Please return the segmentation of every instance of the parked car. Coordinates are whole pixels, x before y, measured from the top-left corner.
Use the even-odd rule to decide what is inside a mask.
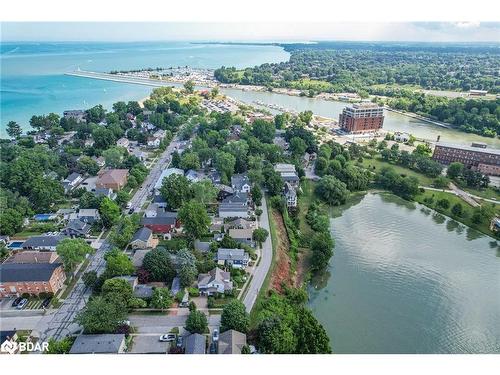
[[[17,307],[18,305],[23,299],[22,297],[19,297],[15,299],[14,300],[12,303],[12,307]]]
[[[179,349],[180,348],[183,346],[183,338],[182,336],[178,336],[177,339],[176,345]]]
[[[130,208],[128,212],[129,214],[133,214],[134,213],[134,209],[132,208]]]
[[[129,209],[130,209],[132,205],[131,202],[129,202],[126,204],[126,208]]]
[[[47,308],[51,301],[52,297],[50,297],[46,298],[43,302],[42,301],[41,308]]]
[[[212,336],[212,340],[213,342],[217,342],[219,339],[219,333],[217,328],[216,327],[213,331]]]
[[[217,354],[217,347],[215,342],[212,342],[210,345],[209,349],[209,353],[212,354]]]
[[[16,308],[20,310],[24,308],[27,304],[28,303],[28,299],[24,298],[23,298],[16,307]]]
[[[167,334],[160,336],[159,341],[164,342],[172,342],[176,340],[177,336],[174,334]]]

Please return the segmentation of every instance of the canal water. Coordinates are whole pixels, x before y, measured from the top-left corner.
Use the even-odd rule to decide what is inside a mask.
[[[435,141],[439,135],[443,141],[468,145],[473,142],[484,142],[493,147],[500,148],[500,139],[484,137],[478,135],[466,133],[451,129],[444,128],[427,122],[415,119],[393,112],[385,111],[384,129],[393,132],[397,131],[410,133],[419,138]],[[236,89],[221,89],[225,94],[246,103],[255,105],[256,101],[268,104],[275,104],[282,107],[299,111],[311,110],[314,114],[326,117],[337,119],[343,108],[349,104],[343,102],[287,95],[269,92],[244,91]]]
[[[312,281],[310,288],[310,308],[328,332],[335,353],[500,353],[500,250],[496,241],[420,205],[409,204],[392,195],[368,194],[353,201],[331,220],[332,233],[336,242],[335,251],[327,271]]]

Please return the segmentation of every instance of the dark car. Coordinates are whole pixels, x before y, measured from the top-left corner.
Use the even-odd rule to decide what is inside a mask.
[[[43,302],[42,301],[41,308],[47,308],[51,301],[52,297],[50,297],[46,298]]]
[[[217,346],[215,342],[213,342],[210,344],[209,353],[212,354],[217,354]]]
[[[134,212],[134,208],[130,208],[128,212],[129,214],[133,214]]]
[[[15,299],[12,303],[12,307],[17,307],[17,305],[21,302],[23,298],[21,297],[19,297]]]

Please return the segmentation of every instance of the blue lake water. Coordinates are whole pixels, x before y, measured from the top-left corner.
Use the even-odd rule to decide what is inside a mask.
[[[241,67],[258,65],[267,62],[287,61],[289,54],[279,47],[269,46],[194,44],[186,42],[99,43],[21,43],[7,42],[0,45],[0,68],[1,72],[0,113],[2,131],[8,121],[14,120],[20,123],[24,129],[28,129],[28,122],[32,115],[53,112],[60,113],[67,109],[87,108],[100,103],[109,108],[115,102],[121,100],[137,100],[145,97],[152,91],[151,87],[66,76],[63,74],[78,69],[104,72],[151,67],[189,66],[197,68],[217,68],[223,65]]]

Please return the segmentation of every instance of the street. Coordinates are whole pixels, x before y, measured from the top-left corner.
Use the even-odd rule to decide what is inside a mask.
[[[262,201],[262,213],[259,220],[259,226],[267,230],[269,234],[266,240],[262,245],[261,254],[261,259],[259,264],[256,268],[246,294],[243,300],[247,312],[251,311],[260,290],[269,271],[272,261],[272,246],[270,228],[266,198],[264,194]]]
[[[188,314],[180,315],[158,315],[128,315],[132,326],[136,328],[136,334],[155,334],[159,335],[167,333],[173,328],[178,327],[184,327]],[[208,315],[208,324],[209,328],[219,327],[220,323],[220,315]]]

